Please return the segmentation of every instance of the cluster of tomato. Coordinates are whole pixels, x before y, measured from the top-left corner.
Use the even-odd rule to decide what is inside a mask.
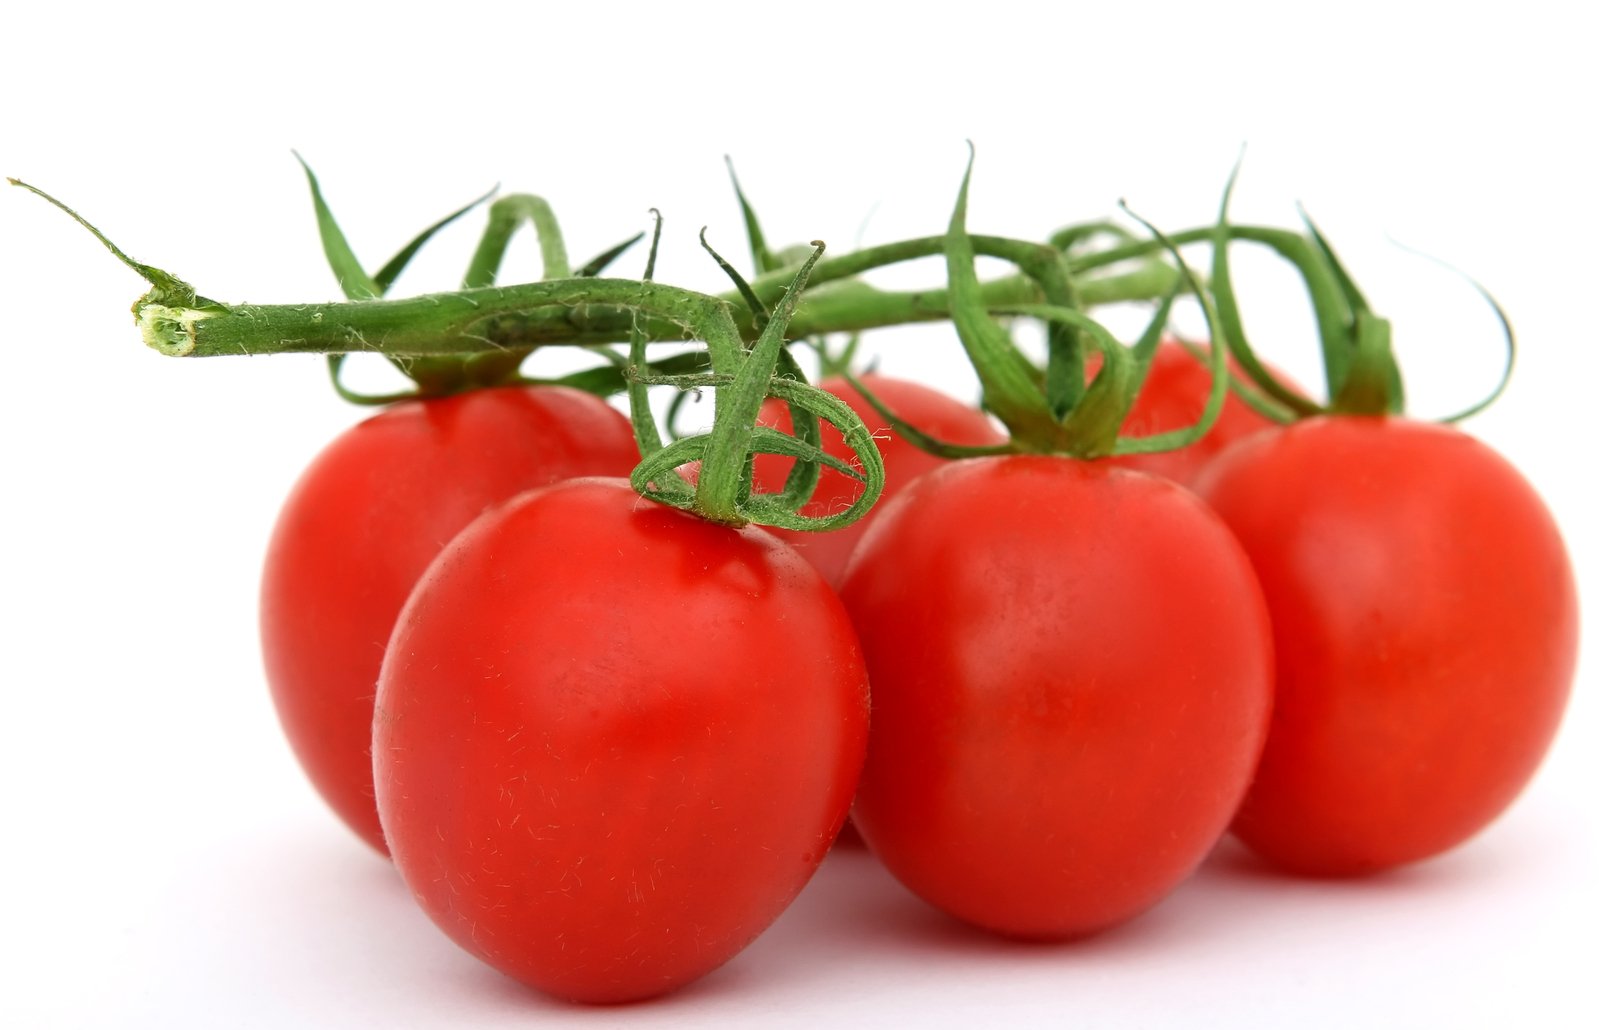
[[[823,534],[722,526],[637,497],[624,478],[640,458],[628,422],[600,399],[560,387],[502,387],[398,404],[344,434],[313,463],[288,501],[270,547],[261,602],[268,679],[294,749],[327,802],[372,846],[389,854],[424,909],[458,943],[502,971],[561,997],[600,1003],[658,995],[718,967],[762,931],[804,886],[849,815],[869,847],[907,887],[953,915],[1006,935],[1058,940],[1132,918],[1176,888],[1229,828],[1266,860],[1308,875],[1357,875],[1432,856],[1470,837],[1505,807],[1530,776],[1554,733],[1572,677],[1577,631],[1574,584],[1557,528],[1534,492],[1505,461],[1460,431],[1391,416],[1323,415],[1278,427],[1230,397],[1212,432],[1180,452],[1089,461],[1031,454],[943,461],[910,446],[844,381],[822,382],[877,430],[888,482],[883,501],[855,527]],[[1175,342],[1160,346],[1125,432],[1136,436],[1194,421],[1211,383],[1206,367]],[[868,375],[869,389],[907,422],[955,444],[1003,443],[986,414],[914,383]],[[808,511],[838,510],[859,484],[826,469]],[[784,458],[756,459],[757,490],[782,482]]]

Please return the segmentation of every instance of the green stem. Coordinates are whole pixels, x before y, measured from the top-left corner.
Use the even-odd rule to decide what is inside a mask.
[[[590,343],[626,340],[633,310],[643,314],[648,339],[696,339],[693,327],[706,318],[724,321],[730,340],[705,342],[740,348],[741,342],[728,302],[685,289],[635,280],[594,279],[559,280],[427,295],[405,299],[302,305],[171,306],[148,296],[135,305],[136,317],[148,345],[171,356],[197,356],[310,352],[323,353],[373,352],[389,355],[457,355],[547,343]]]
[[[483,198],[429,227],[384,269],[381,286],[361,271],[307,168],[329,259],[360,302],[283,305],[223,304],[198,295],[188,283],[158,268],[134,261],[87,221],[52,196],[12,179],[66,212],[153,287],[133,306],[145,343],[168,356],[255,355],[277,353],[376,353],[417,364],[413,359],[478,355],[491,364],[543,344],[595,345],[628,340],[636,327],[651,341],[693,340],[693,312],[712,304],[732,320],[741,341],[753,342],[759,335],[757,308],[776,303],[799,270],[790,266],[761,276],[733,295],[716,298],[652,284],[640,295],[632,281],[589,278],[590,265],[572,279],[560,233],[546,202],[523,194],[497,203],[462,290],[396,300],[364,298],[381,293],[425,240]],[[800,301],[788,330],[792,339],[951,317],[949,290],[881,291],[860,282],[841,282],[873,268],[946,253],[947,237],[938,235],[871,248],[817,263],[812,284],[833,287],[810,292]],[[1022,303],[1091,304],[1160,297],[1171,290],[1176,277],[1148,264],[1132,272],[1077,280],[1070,262],[1048,246],[996,237],[966,236],[971,251],[1016,262],[1025,274],[974,284],[977,303],[999,306]],[[549,280],[506,287],[489,286],[511,234],[523,224],[533,224],[539,233]],[[667,308],[656,309],[653,298],[673,298]]]
[[[195,356],[372,352],[393,356],[452,355],[553,344],[592,345],[627,341],[631,325],[632,280],[576,279],[474,289],[392,300],[288,305],[237,305],[202,308],[165,304],[148,294],[135,308],[147,344],[168,356]],[[810,291],[802,298],[788,329],[792,338],[910,323],[948,320],[951,306],[947,289],[881,291],[862,283],[842,283],[830,289]],[[1095,280],[1081,284],[1080,293],[1087,304],[1159,294],[1170,286],[1170,278],[1142,274],[1135,280],[1105,280],[1112,290],[1096,290]],[[1044,302],[1044,290],[1023,275],[984,282],[980,289],[981,302],[994,307]],[[646,311],[640,326],[651,341],[688,340],[683,323],[664,314]],[[756,337],[750,310],[734,298],[721,298],[745,341]]]
[[[1068,258],[1066,267],[1074,274],[1081,304],[1088,305],[1125,301],[1159,299],[1181,276],[1170,266],[1142,267],[1134,272],[1095,279],[1083,278],[1080,274],[1134,257],[1144,257],[1160,251],[1160,247],[1137,247],[1137,253],[1127,254],[1110,261],[1099,260],[1108,251],[1078,259]],[[808,297],[814,297],[825,284],[858,276],[868,271],[921,258],[945,256],[945,235],[921,237],[867,248],[819,261],[813,274]],[[1035,249],[1039,244],[974,233],[969,237],[977,254],[1016,260],[1022,246]],[[768,305],[778,298],[799,267],[796,263],[759,276],[750,284],[755,293]],[[1028,275],[1018,275],[992,280],[987,284],[1001,291],[1024,289],[1034,280]],[[1024,302],[1044,301],[1043,292],[1034,290]],[[1190,242],[1201,242],[1210,239],[1208,229]],[[914,295],[941,293],[945,291],[919,291]]]

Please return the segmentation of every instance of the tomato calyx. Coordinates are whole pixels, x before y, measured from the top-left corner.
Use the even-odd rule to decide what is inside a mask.
[[[735,527],[751,522],[793,530],[838,529],[861,518],[882,493],[885,479],[882,458],[861,418],[840,399],[811,385],[785,345],[784,335],[808,277],[826,248],[820,240],[770,313],[745,281],[709,244],[702,229],[701,244],[733,279],[762,329],[753,346],[710,346],[711,373],[653,375],[645,351],[647,340],[638,319],[634,319],[629,348],[629,400],[642,459],[630,478],[638,493],[671,506],[692,511],[709,520]],[[646,393],[650,385],[669,385],[681,390],[716,388],[715,417],[710,432],[663,443]],[[843,511],[819,517],[799,513],[810,499],[823,464],[863,483],[861,495]],[[760,452],[796,458],[781,492],[764,493],[753,490],[753,456]],[[795,431],[792,436],[756,424],[761,405],[769,395],[787,403]],[[836,426],[859,461],[859,469],[824,452],[820,442],[820,418]],[[652,279],[662,222],[658,213],[644,280]],[[693,485],[676,470],[694,461],[700,465]]]
[[[461,284],[463,291],[494,287],[510,241],[523,227],[531,227],[537,236],[543,266],[541,281],[592,278],[644,236],[640,233],[613,247],[574,271],[568,258],[564,238],[551,205],[543,198],[532,194],[512,194],[495,199],[488,209],[488,220]],[[376,395],[359,393],[346,388],[340,375],[346,354],[328,354],[328,368],[334,389],[344,400],[363,405],[383,405],[415,397],[442,397],[475,389],[541,382],[522,375],[520,369],[535,346],[497,346],[466,354],[430,355],[389,354],[389,362],[416,385],[412,391]],[[338,224],[309,165],[295,153],[308,179],[324,254],[347,299],[358,302],[383,297],[413,257],[437,232],[495,196],[498,186],[425,228],[373,275],[365,272]],[[621,384],[606,384],[614,394]]]
[[[1177,294],[1185,289],[1198,299],[1213,336],[1220,337],[1217,316],[1207,295],[1173,243],[1151,225],[1133,215],[1174,260],[1178,274],[1139,340],[1131,348],[1120,343],[1105,327],[1082,311],[1066,255],[1079,240],[1099,232],[1093,227],[1057,234],[1056,240],[1023,253],[998,255],[1017,261],[1043,287],[1044,303],[991,304],[982,295],[975,268],[976,246],[965,225],[972,164],[969,160],[945,239],[952,321],[984,388],[984,405],[1009,428],[1012,452],[1051,453],[1086,459],[1178,448],[1192,442],[1209,429],[1220,412],[1229,380],[1220,348],[1208,359],[1214,383],[1199,421],[1186,429],[1135,439],[1121,439],[1120,432],[1163,335]],[[996,316],[1036,317],[1046,325],[1047,355],[1042,372],[1024,356]],[[1086,350],[1100,357],[1100,370],[1091,379],[1085,374]],[[940,444],[935,452],[947,457],[972,456]],[[893,423],[892,412],[879,411]]]
[[[1305,233],[1234,226],[1228,222],[1228,211],[1239,170],[1235,165],[1225,187],[1213,245],[1212,290],[1225,332],[1226,342],[1241,366],[1276,404],[1264,408],[1246,394],[1243,399],[1269,417],[1285,422],[1325,414],[1356,415],[1405,415],[1405,393],[1402,375],[1393,351],[1391,322],[1376,313],[1315,222],[1300,208]],[[1327,404],[1319,404],[1299,394],[1272,374],[1255,355],[1243,326],[1231,273],[1228,248],[1237,239],[1264,244],[1290,263],[1300,275],[1315,314],[1328,392]],[[1503,392],[1514,365],[1516,347],[1513,330],[1502,307],[1480,284],[1466,279],[1491,307],[1504,334],[1508,358],[1498,382],[1486,397],[1439,422],[1455,423],[1486,408]]]

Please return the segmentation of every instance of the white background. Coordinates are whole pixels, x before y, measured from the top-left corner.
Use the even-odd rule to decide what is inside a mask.
[[[579,261],[646,226],[651,205],[669,219],[662,279],[711,290],[724,285],[692,240],[699,225],[735,260],[745,254],[721,155],[731,153],[775,243],[824,238],[838,250],[867,243],[942,231],[973,139],[972,230],[1039,238],[1066,222],[1109,214],[1120,197],[1166,228],[1205,223],[1241,144],[1249,145],[1235,209],[1240,219],[1291,225],[1303,200],[1394,323],[1417,415],[1443,415],[1489,390],[1503,353],[1489,312],[1467,285],[1390,244],[1389,237],[1448,259],[1494,289],[1518,327],[1523,355],[1508,396],[1470,428],[1517,463],[1545,496],[1565,530],[1582,586],[1599,577],[1591,447],[1595,211],[1591,101],[1599,94],[1587,41],[1558,5],[1272,4],[916,6],[878,14],[872,4],[588,6],[585,14],[456,0],[418,15],[329,4],[203,5],[180,0],[160,6],[30,5],[8,13],[0,49],[0,169],[65,197],[138,258],[170,269],[224,302],[332,300],[294,147],[310,159],[359,254],[374,268],[418,228],[494,184],[551,198]],[[1599,705],[1588,661],[1553,755],[1518,805],[1486,834],[1447,858],[1371,881],[1308,884],[1265,876],[1228,848],[1153,914],[1086,943],[1025,948],[961,929],[908,896],[863,854],[836,857],[772,931],[716,975],[662,1002],[620,1010],[570,1009],[514,985],[455,949],[414,908],[391,871],[322,810],[281,741],[260,671],[253,619],[259,561],[277,504],[310,456],[363,413],[332,396],[317,358],[169,360],[142,348],[126,310],[143,285],[56,211],[21,190],[0,190],[0,484],[0,891],[0,1023],[6,1026],[331,1027],[972,1025],[1229,1026],[1595,1025],[1599,1012],[1584,944],[1599,914],[1594,804]],[[1245,310],[1262,350],[1307,381],[1316,381],[1309,321],[1288,277],[1259,261]],[[950,332],[929,327],[883,335],[884,370],[966,389]],[[400,293],[452,287],[475,240],[476,222],[443,236],[399,284]],[[535,250],[513,251],[514,274],[536,276]],[[937,265],[884,280],[938,282]]]

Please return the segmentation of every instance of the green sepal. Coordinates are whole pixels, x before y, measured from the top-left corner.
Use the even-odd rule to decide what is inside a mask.
[[[754,328],[764,336],[771,316],[748,282],[709,242],[702,226],[699,239],[701,245],[730,279],[750,310]],[[794,463],[785,481],[783,503],[791,510],[797,510],[809,502],[818,481],[819,467],[811,460]],[[789,404],[793,434],[807,445],[820,446],[819,426],[816,416],[802,405]],[[775,371],[799,382],[805,382],[804,373],[786,346],[779,342]],[[753,247],[757,248],[757,263],[771,260],[769,255],[764,255],[764,244],[752,212],[745,201],[734,176],[734,185],[745,208]],[[819,249],[802,267],[795,280],[796,284],[802,285],[820,257]],[[753,485],[753,465],[741,480],[740,505],[748,498]],[[796,294],[798,286],[792,284],[784,298],[785,302]]]
[[[534,384],[565,386],[582,390],[604,398],[628,391],[630,382],[639,381],[651,386],[661,382],[674,382],[680,375],[703,373],[710,369],[708,358],[701,350],[654,360],[649,363],[649,375],[630,374],[628,359],[597,349],[597,353],[603,353],[613,358],[612,363],[548,379],[526,378],[522,381]]]
[[[649,400],[647,376],[652,374],[646,352],[646,337],[640,325],[639,312],[633,311],[629,342],[628,363],[625,370],[631,423],[642,459],[632,474],[632,483],[637,492],[674,505],[681,496],[692,502],[694,491],[675,470],[682,462],[654,468],[652,464],[665,449]],[[664,219],[659,211],[652,209],[654,224],[643,280],[646,284],[653,279]]]
[[[814,386],[797,381],[778,378],[769,383],[770,395],[791,404],[801,404],[818,418],[825,419],[841,432],[844,443],[856,456],[861,465],[858,470],[846,466],[840,470],[864,483],[862,494],[843,511],[823,516],[802,516],[795,508],[784,508],[776,512],[769,510],[767,495],[753,495],[750,499],[752,520],[786,529],[805,531],[827,531],[842,528],[857,521],[869,511],[881,495],[886,477],[881,455],[870,432],[854,410],[839,398]],[[824,463],[833,468],[842,464],[823,453]]]
[[[630,475],[630,482],[636,492],[655,501],[686,510],[694,510],[696,506],[696,489],[688,484],[676,470],[691,462],[702,462],[709,438],[701,435],[685,437],[668,444],[658,446],[643,456]]]
[[[1273,400],[1247,380],[1229,372],[1228,389],[1250,408],[1268,420],[1284,426],[1296,420],[1295,413]],[[1180,346],[1198,363],[1207,364],[1211,359],[1214,345],[1202,348],[1194,342],[1173,333],[1170,338]]]
[[[707,227],[702,227],[699,237],[700,246],[708,252],[724,274],[734,283],[735,288],[750,311],[752,324],[757,334],[761,333],[765,328],[770,315],[766,308],[747,280],[709,243],[706,237]],[[809,264],[814,265],[814,258]]]
[[[895,412],[861,380],[851,373],[845,372],[842,377],[888,425],[893,432],[916,448],[932,455],[949,460],[1015,453],[1015,446],[1009,442],[997,445],[961,445],[939,439],[906,421]]]
[[[749,441],[760,405],[768,394],[784,343],[784,334],[809,274],[826,248],[818,241],[810,259],[797,273],[767,321],[753,347],[744,356],[729,386],[716,390],[714,423],[711,431],[697,493],[697,511],[709,520],[737,524],[748,520],[738,509],[739,490],[747,490]]]
[[[1231,277],[1230,244],[1234,238],[1250,239],[1271,247],[1299,268],[1311,300],[1323,341],[1347,324],[1348,312],[1335,290],[1328,290],[1330,271],[1300,235],[1277,230],[1253,230],[1232,226],[1227,217],[1240,166],[1235,164],[1224,188],[1219,214],[1210,238],[1212,253],[1211,296],[1221,336],[1246,375],[1274,400],[1302,416],[1322,413],[1324,409],[1291,389],[1270,372],[1249,344]],[[1329,382],[1342,377],[1342,368],[1324,345],[1324,355]]]
[[[856,331],[847,334],[844,343],[841,347],[834,348],[826,336],[818,336],[807,341],[817,356],[819,378],[841,377],[853,372],[863,333]]]
[[[494,196],[498,189],[497,185],[484,194],[441,219],[422,231],[391,258],[372,278],[381,293],[386,295],[404,269],[425,244],[438,232]]]
[[[1368,415],[1402,414],[1404,406],[1402,389],[1398,389],[1398,370],[1393,358],[1391,323],[1367,310],[1356,310],[1351,335],[1351,355],[1347,363],[1345,376],[1338,393],[1331,397],[1330,409],[1338,413]]]
[[[1330,410],[1353,414],[1402,414],[1405,406],[1402,377],[1392,351],[1391,323],[1375,314],[1323,234],[1301,206],[1300,212],[1311,240],[1329,268],[1352,318],[1343,338],[1323,339],[1324,351],[1336,353],[1340,347],[1348,347],[1348,353],[1340,358],[1341,374],[1335,386],[1329,377]]]
[[[645,234],[641,232],[601,253],[573,272],[573,276],[579,278],[587,278],[596,277],[618,258],[643,238]]]
[[[643,332],[634,333],[628,378],[642,458],[630,480],[642,495],[731,526],[751,522],[801,530],[835,528],[860,518],[882,493],[883,475],[881,457],[859,416],[839,399],[804,382],[803,374],[784,346],[783,335],[808,276],[823,251],[819,243],[810,260],[799,269],[752,348],[713,349],[713,372],[668,376],[652,375],[643,357]],[[651,384],[668,384],[680,389],[716,388],[716,420],[711,432],[662,444],[644,391]],[[809,501],[822,466],[865,480],[861,496],[843,512],[816,518],[799,515],[797,510]],[[781,491],[769,494],[752,492],[753,455],[772,452],[797,459]],[[859,471],[821,450],[818,417],[835,424],[861,463]],[[796,430],[792,435],[754,424],[761,404],[768,395],[789,404]],[[676,469],[695,461],[700,463],[698,482],[691,488]]]
[[[424,230],[391,259],[376,276],[366,274],[325,199],[316,176],[299,152],[293,153],[306,175],[312,196],[323,252],[347,299],[360,302],[381,299],[412,258],[435,233],[492,195],[493,190]],[[474,362],[473,357],[390,356],[391,365],[418,384],[417,395],[442,396],[485,385],[494,385],[513,378],[526,353],[506,353],[488,354],[483,360]],[[340,377],[340,363],[329,362],[329,372],[335,390],[344,400],[363,405],[380,404],[385,396],[400,398],[412,396],[410,392],[392,395],[363,395],[347,390]]]
[[[787,510],[796,512],[811,500],[819,480],[820,467],[815,460],[795,461],[786,477],[781,499]],[[792,437],[807,450],[825,456],[824,464],[838,462],[821,451],[820,425],[817,415],[802,403],[791,401],[786,403],[789,411]],[[804,372],[788,348],[784,347],[780,349],[777,373],[781,382],[807,385]],[[844,471],[853,476],[854,472],[845,467]],[[758,434],[765,427],[756,426]]]
[[[1016,442],[1033,449],[1054,450],[1059,440],[1058,427],[1036,371],[1004,328],[990,316],[981,296],[975,265],[976,251],[965,224],[970,181],[976,151],[971,153],[945,239],[946,266],[949,283],[949,309],[959,338],[977,374],[982,387],[985,406],[1004,422]]]
[[[342,369],[347,353],[327,354],[327,365],[330,381],[337,395],[347,402],[361,406],[384,406],[404,400],[415,399],[423,395],[416,389],[384,394],[366,394],[351,390],[342,381]]]
[[[326,202],[316,176],[304,158],[297,151],[292,154],[300,164],[306,176],[312,196],[320,237],[326,258],[338,281],[341,291],[348,300],[372,299],[382,296],[384,291],[373,278],[364,270]]]
[[[1130,389],[1136,369],[1129,353],[1103,326],[1079,310],[1049,304],[1028,304],[996,308],[993,313],[1036,318],[1050,324],[1071,326],[1083,332],[1093,348],[1102,358],[1102,369],[1087,386],[1079,400],[1054,429],[1050,451],[1082,458],[1098,457],[1108,453],[1131,401]]]
[[[1505,341],[1506,351],[1506,361],[1493,389],[1483,398],[1462,410],[1438,420],[1442,424],[1454,424],[1481,412],[1496,401],[1502,395],[1508,384],[1516,364],[1518,350],[1515,334],[1507,313],[1498,300],[1480,283],[1456,267],[1426,254],[1404,247],[1411,252],[1431,260],[1464,279],[1490,307],[1499,325]]]
[[[771,427],[756,425],[752,431],[751,452],[769,454],[800,459],[796,465],[825,466],[861,482],[865,482],[865,476],[852,466],[838,458],[825,452],[821,447]]]
[[[770,250],[754,210],[742,189],[730,156],[724,158],[734,191],[740,206],[756,274],[760,275],[779,267],[779,259]],[[799,248],[798,260],[802,262],[808,254],[809,248]]]
[[[1111,453],[1115,455],[1162,452],[1190,445],[1210,430],[1220,415],[1231,380],[1227,365],[1228,345],[1213,299],[1201,286],[1197,276],[1183,258],[1177,243],[1152,224],[1127,208],[1124,202],[1123,208],[1145,228],[1165,249],[1174,262],[1193,296],[1198,300],[1212,341],[1207,362],[1211,382],[1205,405],[1199,418],[1192,426],[1139,438],[1119,438]],[[1169,294],[1132,351],[1140,367],[1135,392],[1140,389],[1165,329],[1170,310],[1176,296],[1176,290]]]

